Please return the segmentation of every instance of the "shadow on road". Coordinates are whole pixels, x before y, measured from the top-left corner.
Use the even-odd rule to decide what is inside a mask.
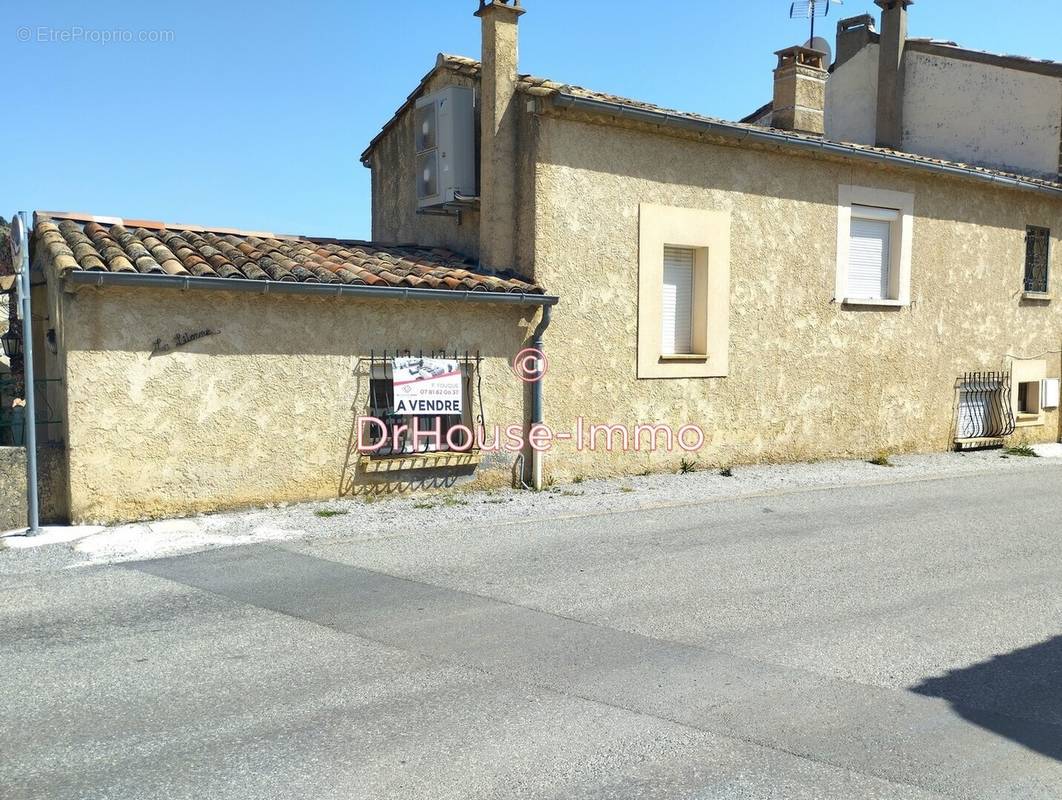
[[[1052,758],[1062,761],[1062,636],[1057,636],[1032,646],[1015,650],[969,667],[951,671],[942,676],[930,678],[910,689],[915,693],[947,700],[957,714],[975,724]]]

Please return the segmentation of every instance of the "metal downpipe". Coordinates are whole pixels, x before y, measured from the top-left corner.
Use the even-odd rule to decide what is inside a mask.
[[[28,219],[26,212],[18,212],[16,216],[18,222],[11,234],[19,237],[17,258],[19,262],[14,265],[17,275],[18,299],[22,326],[25,391],[24,446],[26,455],[27,507],[27,535],[39,534],[39,504],[37,474],[36,407],[31,295]]]
[[[551,322],[552,312],[552,305],[543,305],[541,318],[533,333],[532,345],[539,353],[535,379],[531,385],[532,396],[531,411],[531,428],[544,422],[543,407],[543,383],[545,363],[544,348],[544,332]],[[544,453],[532,448],[531,452],[532,460],[532,487],[539,492],[543,487],[543,467]]]

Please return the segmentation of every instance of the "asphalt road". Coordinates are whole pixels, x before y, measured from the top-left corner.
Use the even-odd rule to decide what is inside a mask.
[[[1058,798],[1062,796],[1062,480],[1061,468],[905,484],[804,492],[671,508],[359,539],[353,517],[349,537],[272,546],[252,545],[126,565],[6,575],[0,584],[0,795],[4,798],[656,798]]]

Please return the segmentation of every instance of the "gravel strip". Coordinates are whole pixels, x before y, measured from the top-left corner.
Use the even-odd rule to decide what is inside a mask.
[[[754,465],[732,468],[732,475],[724,476],[716,469],[683,474],[661,474],[604,479],[590,479],[551,487],[541,492],[513,490],[475,491],[464,490],[364,502],[355,498],[262,511],[262,520],[290,526],[295,521],[314,531],[314,536],[334,534],[361,539],[387,535],[411,535],[420,530],[453,527],[457,525],[486,526],[542,517],[595,514],[644,509],[662,505],[692,504],[783,492],[886,483],[929,480],[975,474],[1062,468],[1062,459],[1006,456],[997,449],[964,453],[940,453],[890,457],[891,466],[881,466],[864,461],[838,460],[807,463]],[[346,513],[329,518],[316,517],[318,512],[334,510]],[[356,515],[357,530],[352,532],[351,517]]]
[[[47,571],[75,565],[109,563],[246,543],[311,538],[342,538],[352,542],[394,536],[414,536],[426,531],[460,527],[475,528],[552,517],[578,516],[718,501],[760,495],[838,487],[930,480],[978,474],[1062,468],[1062,458],[1008,457],[997,449],[966,453],[940,453],[891,457],[890,467],[852,460],[736,467],[728,477],[717,470],[590,480],[555,486],[539,493],[509,489],[482,491],[458,488],[450,491],[379,499],[344,498],[325,502],[280,505],[251,510],[116,526],[71,542],[0,551],[0,574]]]

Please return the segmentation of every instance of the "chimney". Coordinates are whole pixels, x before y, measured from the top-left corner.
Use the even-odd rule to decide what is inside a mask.
[[[825,88],[828,75],[824,67],[825,53],[801,46],[794,46],[777,52],[778,65],[774,72],[774,88],[771,127],[820,136],[824,133]]]
[[[869,43],[877,41],[876,31],[874,18],[868,14],[861,15],[840,20],[837,24],[836,47],[834,67],[839,66],[853,57]]]
[[[878,88],[876,122],[876,145],[896,149],[902,149],[903,119],[904,70],[903,58],[907,34],[907,8],[914,0],[874,0],[882,10],[881,30],[879,46]]]
[[[517,83],[518,39],[518,19],[524,12],[519,0],[480,0],[480,8],[475,14],[481,19],[482,37],[480,108],[481,147],[480,162],[480,263],[488,268],[506,269],[515,267],[516,170],[517,129],[515,96]]]

